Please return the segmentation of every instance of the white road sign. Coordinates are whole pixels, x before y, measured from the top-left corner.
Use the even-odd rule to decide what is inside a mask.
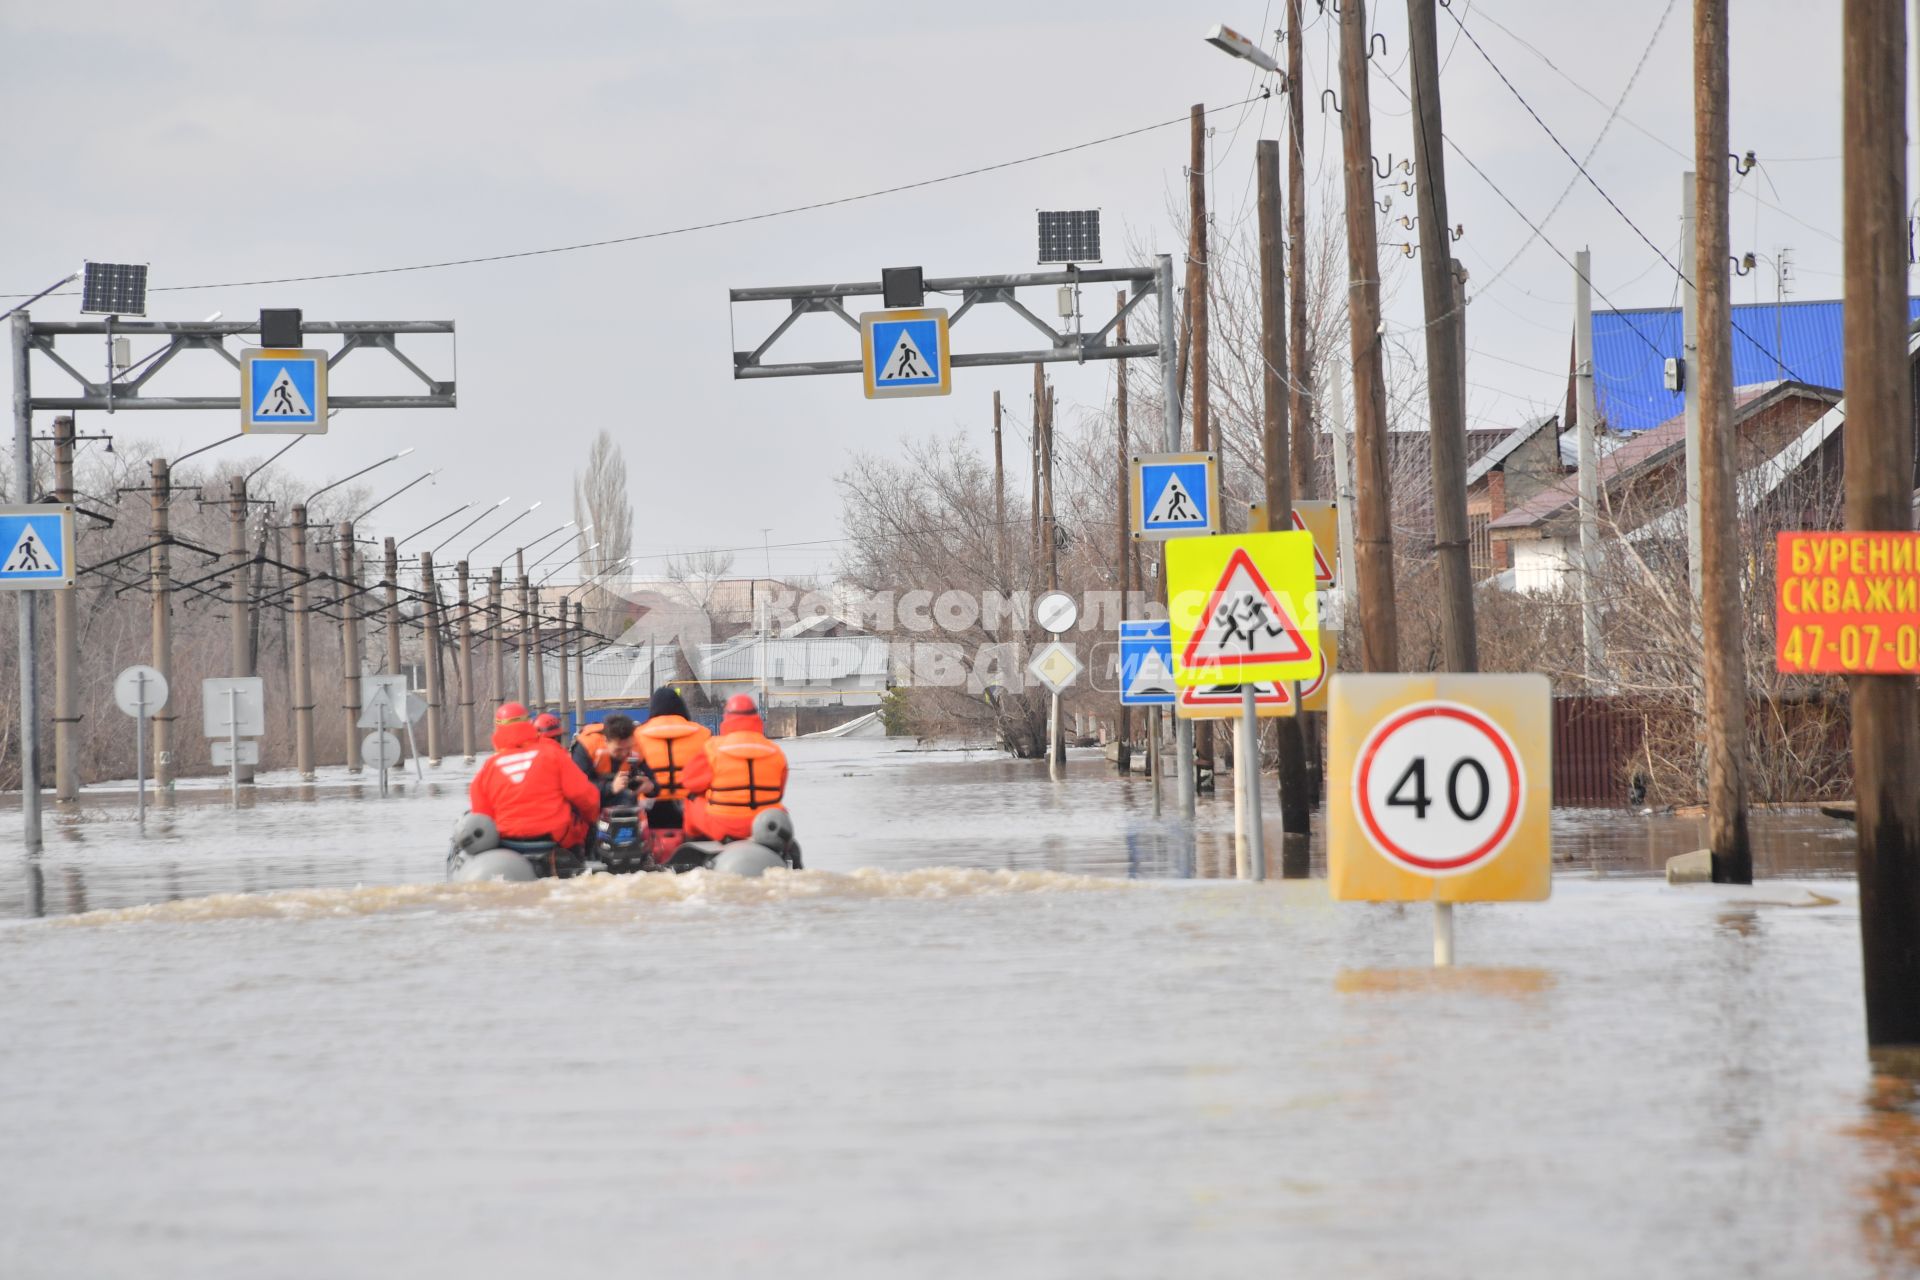
[[[165,707],[169,694],[168,684],[162,673],[149,665],[137,664],[124,669],[116,678],[114,692],[116,705],[131,717],[151,716]]]
[[[358,727],[368,729],[397,728],[407,723],[408,679],[405,675],[362,675],[361,680],[362,710]]]
[[[401,744],[399,738],[391,731],[379,731],[365,735],[362,745],[362,757],[367,766],[383,770],[397,765],[401,759]]]
[[[203,731],[208,738],[224,739],[235,733],[241,737],[258,737],[264,734],[264,680],[257,677],[208,678],[202,681]]]
[[[230,767],[237,761],[233,743],[224,738],[214,740],[211,744],[211,761],[213,765]],[[237,764],[257,766],[259,762],[259,743],[252,739],[243,739],[238,743]]]
[[[1079,608],[1073,596],[1066,592],[1055,590],[1043,594],[1034,605],[1034,617],[1039,626],[1050,633],[1058,635],[1071,630],[1078,620]]]
[[[1028,664],[1027,671],[1053,693],[1060,694],[1072,685],[1083,670],[1083,665],[1074,652],[1073,646],[1053,640],[1040,649]]]

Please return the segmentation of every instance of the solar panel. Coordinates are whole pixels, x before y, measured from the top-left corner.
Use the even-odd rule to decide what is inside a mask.
[[[1101,261],[1099,210],[1038,211],[1039,263],[1055,262],[1078,263]]]
[[[148,264],[97,263],[89,261],[84,264],[81,312],[85,314],[144,316],[146,311]]]

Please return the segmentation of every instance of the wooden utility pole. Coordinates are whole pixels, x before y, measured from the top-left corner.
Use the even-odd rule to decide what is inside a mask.
[[[1714,883],[1752,883],[1752,859],[1747,822],[1745,645],[1740,586],[1741,563],[1736,496],[1737,440],[1732,401],[1733,381],[1729,277],[1728,76],[1727,0],[1694,0],[1695,135],[1697,188],[1695,233],[1701,491],[1700,498],[1703,661],[1706,718],[1708,837]]]
[[[1188,168],[1190,203],[1189,259],[1187,269],[1187,293],[1191,339],[1190,361],[1193,447],[1202,451],[1219,446],[1210,428],[1209,345],[1210,339],[1208,246],[1206,192],[1205,113],[1203,104],[1194,104],[1190,116],[1190,160]]]
[[[1906,22],[1903,0],[1843,0],[1844,303],[1847,326],[1844,360],[1847,412],[1844,468],[1847,529],[1911,531],[1914,456],[1907,350],[1905,123]],[[1867,1035],[1870,1046],[1920,1051],[1920,769],[1920,701],[1911,675],[1850,675],[1859,883]]]
[[[60,800],[76,799],[79,790],[77,677],[79,662],[79,630],[77,622],[77,591],[73,588],[53,592],[55,649],[54,742],[56,797]],[[73,460],[76,428],[71,414],[54,418],[54,501],[62,503],[73,503]]]
[[[245,539],[248,501],[245,476],[235,475],[229,481],[229,552],[231,559],[229,618],[232,676],[249,677],[254,674],[254,657],[250,642],[249,623],[251,555]],[[237,761],[232,766],[236,782],[252,784],[255,780],[255,766]]]
[[[1375,216],[1368,74],[1368,32],[1365,0],[1346,0],[1341,10],[1341,112],[1348,257],[1349,324],[1354,398],[1356,465],[1355,556],[1362,666],[1368,672],[1386,672],[1398,669],[1391,511],[1391,478],[1387,451],[1384,377],[1381,352],[1378,249]]]
[[[306,505],[297,503],[291,506],[291,555],[294,578],[292,593],[292,692],[296,769],[302,781],[315,777],[314,710],[310,624],[310,601]]]
[[[1307,276],[1306,186],[1304,152],[1303,58],[1301,29],[1303,0],[1288,0],[1287,32],[1288,166],[1288,190],[1287,225],[1289,274],[1291,278],[1289,344],[1289,414],[1293,439],[1292,485],[1296,498],[1313,499],[1317,492],[1316,416],[1311,391],[1313,371],[1309,356],[1306,288]]]
[[[1460,331],[1464,322],[1457,306],[1446,195],[1435,0],[1408,0],[1419,240],[1425,320],[1434,522],[1443,658],[1446,671],[1467,672],[1478,670],[1470,539],[1466,506],[1466,442]]]
[[[1010,588],[1010,572],[1009,535],[1006,511],[1005,476],[1003,448],[1001,393],[996,390],[993,394],[993,418],[996,572],[995,577],[998,585],[1003,589]]]
[[[1127,597],[1129,589],[1129,563],[1132,547],[1129,512],[1130,448],[1128,360],[1122,358],[1117,361],[1116,384],[1116,552],[1115,579],[1120,600],[1120,615],[1127,616]],[[1130,773],[1131,708],[1123,703],[1120,707],[1117,722],[1116,770],[1123,778]],[[1116,323],[1116,341],[1123,348],[1126,344],[1126,292],[1116,293],[1116,306],[1119,313]]]
[[[1584,675],[1591,689],[1600,678],[1604,651],[1600,622],[1599,588],[1596,579],[1599,563],[1597,452],[1595,434],[1599,426],[1593,374],[1590,250],[1582,249],[1575,255],[1575,364],[1580,566]]]
[[[1257,227],[1260,262],[1261,347],[1263,359],[1263,435],[1265,474],[1265,500],[1269,528],[1283,531],[1292,528],[1293,479],[1290,447],[1285,278],[1280,241],[1280,159],[1278,141],[1260,140],[1256,148]],[[1277,720],[1277,763],[1283,834],[1282,873],[1285,878],[1302,878],[1308,873],[1309,803],[1305,743],[1298,716]],[[1254,737],[1249,749],[1251,778],[1258,783],[1258,738]]]

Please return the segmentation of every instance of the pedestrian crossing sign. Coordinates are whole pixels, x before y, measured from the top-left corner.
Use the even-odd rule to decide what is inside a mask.
[[[1133,455],[1131,504],[1134,540],[1162,541],[1189,535],[1203,535],[1217,532],[1218,476],[1215,455],[1210,452]]]
[[[321,350],[258,348],[242,353],[240,395],[243,432],[255,434],[324,434],[326,430],[328,352]]]
[[[72,586],[74,578],[74,507],[66,504],[44,504],[36,505],[0,506],[0,589],[64,589]]]
[[[951,357],[948,333],[948,312],[943,308],[914,308],[862,313],[860,320],[865,395],[868,399],[944,395],[951,393]]]

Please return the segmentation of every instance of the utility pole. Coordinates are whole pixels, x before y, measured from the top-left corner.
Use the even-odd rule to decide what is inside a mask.
[[[1181,440],[1181,375],[1175,352],[1177,341],[1177,310],[1174,297],[1172,261],[1170,255],[1159,255],[1156,290],[1159,306],[1159,339],[1165,452],[1179,452]],[[1181,800],[1182,816],[1190,820],[1195,816],[1195,778],[1193,721],[1175,717],[1175,730],[1177,786]],[[1160,576],[1163,598],[1167,591],[1166,548],[1164,542],[1161,546]]]
[[[255,674],[249,634],[250,578],[251,557],[246,538],[248,503],[246,481],[244,475],[235,475],[229,480],[229,551],[232,558],[229,609],[231,656],[231,672],[236,677],[248,677]],[[232,767],[234,782],[249,784],[255,782],[255,766],[236,760]]]
[[[568,608],[564,598],[556,605],[556,615],[559,627],[558,664],[558,714],[563,717],[567,715],[571,706],[571,684],[569,667],[571,638],[568,625]]]
[[[576,730],[586,723],[585,659],[586,633],[584,619],[584,604],[575,599],[572,608],[577,641],[574,658],[575,666],[575,712]]]
[[[1601,631],[1598,588],[1595,577],[1599,567],[1597,462],[1595,434],[1599,426],[1593,376],[1590,251],[1584,248],[1576,253],[1575,270],[1576,315],[1575,330],[1576,433],[1578,454],[1579,535],[1581,562],[1579,577],[1583,627],[1584,675],[1590,693],[1595,689],[1604,664],[1604,643]]]
[[[1461,335],[1464,320],[1457,306],[1445,185],[1443,130],[1437,46],[1435,0],[1408,0],[1419,238],[1425,316],[1435,540],[1443,655],[1448,672],[1477,671],[1477,645],[1466,497],[1465,411]]]
[[[475,758],[475,729],[470,580],[470,563],[463,559],[457,565],[459,615],[458,620],[458,668],[461,743],[464,762],[472,763]]]
[[[170,565],[170,468],[167,460],[156,458],[150,464],[149,588],[151,611],[151,664],[170,684],[173,678],[170,605],[171,580]],[[150,717],[154,782],[158,796],[169,795],[175,775],[170,746],[175,700],[170,698],[169,705]]]
[[[439,641],[440,629],[437,585],[435,581],[432,552],[421,552],[420,563],[423,595],[421,615],[424,653],[427,710],[426,723],[428,760],[437,767],[442,763],[441,720],[443,697],[443,676]]]
[[[342,579],[340,603],[341,614],[343,699],[345,718],[346,759],[349,775],[363,772],[359,723],[362,708],[360,679],[361,673],[361,645],[358,596],[359,577],[352,521],[338,523],[337,536],[341,552]]]
[[[307,509],[303,503],[291,506],[292,562],[295,580],[292,591],[293,630],[291,647],[292,683],[296,770],[302,781],[315,778],[314,705],[311,664],[312,656],[309,623],[310,598],[309,594]]]
[[[995,487],[996,563],[997,576],[1002,587],[1010,587],[1010,562],[1005,493],[1005,475],[1003,451],[1001,393],[996,390],[993,394],[994,482]]]
[[[54,718],[56,798],[62,800],[76,799],[79,791],[77,682],[79,658],[76,588],[52,592],[55,634],[55,681]],[[75,425],[72,415],[63,415],[54,419],[55,502],[73,503],[73,468]]]
[[[1132,543],[1129,516],[1130,448],[1128,360],[1122,356],[1117,362],[1116,399],[1117,455],[1116,464],[1116,579],[1122,617],[1126,617],[1129,586],[1129,559]],[[1126,777],[1130,772],[1131,708],[1123,703],[1118,712],[1116,766],[1119,776]],[[1127,342],[1125,309],[1126,292],[1118,291],[1116,297],[1116,340],[1123,348]]]
[[[530,650],[533,661],[532,669],[534,685],[535,706],[544,710],[547,705],[546,674],[540,596],[539,588],[533,588],[525,601],[526,619],[532,629]]]
[[[1206,170],[1204,104],[1194,104],[1190,110],[1189,207],[1189,258],[1187,266],[1187,297],[1190,339],[1188,363],[1191,391],[1193,449],[1200,452],[1212,448],[1218,456],[1217,430],[1210,411],[1210,339],[1208,237],[1205,184]],[[1196,773],[1199,768],[1214,769],[1212,722],[1203,721],[1192,727]]]
[[[516,688],[517,699],[524,704],[529,702],[531,690],[530,655],[530,629],[528,624],[531,596],[530,582],[525,567],[523,550],[516,549],[516,576],[518,580],[520,596],[520,615],[518,629],[518,682]]]
[[[503,608],[504,580],[502,566],[497,566],[490,571],[488,606],[489,669],[491,686],[490,701],[495,707],[506,700],[507,674],[503,630],[504,623]]]
[[[1699,369],[1702,572],[1703,676],[1706,688],[1708,780],[1708,832],[1713,881],[1749,885],[1754,877],[1747,818],[1745,637],[1741,606],[1741,564],[1736,487],[1738,445],[1732,400],[1733,376],[1729,274],[1728,77],[1728,0],[1694,0],[1695,128],[1699,215],[1696,227]]]
[[[1049,385],[1045,391],[1045,440],[1042,465],[1045,512],[1043,530],[1046,546],[1050,590],[1059,590],[1058,535],[1054,502],[1053,470],[1054,450],[1054,422],[1056,403],[1055,389]],[[1065,765],[1065,732],[1064,717],[1059,713],[1060,698],[1056,695],[1052,701],[1055,713],[1050,719],[1049,742],[1049,758],[1056,780]]]
[[[1260,296],[1263,397],[1264,494],[1270,530],[1292,529],[1293,477],[1290,449],[1285,270],[1282,262],[1279,142],[1261,139],[1256,145],[1257,228],[1260,263]],[[1282,877],[1303,879],[1309,872],[1310,813],[1304,736],[1299,715],[1277,720],[1277,763],[1282,826]],[[1260,756],[1257,720],[1245,734],[1249,782],[1257,799]]]
[[[1846,344],[1843,355],[1848,417],[1845,455],[1846,523],[1849,531],[1911,530],[1914,455],[1907,353],[1907,274],[1904,260],[1906,7],[1895,0],[1843,0],[1843,145]],[[1866,1032],[1871,1047],[1920,1050],[1920,779],[1920,698],[1911,675],[1850,675]]]
[[[401,630],[398,582],[398,558],[396,542],[391,536],[384,540],[384,572],[386,673],[399,675],[402,671]]]
[[[1034,367],[1034,389],[1032,395],[1030,454],[1030,561],[1029,582],[1036,582],[1043,553],[1042,535],[1041,475],[1046,405],[1043,365],[1036,363]]]
[[[1306,292],[1307,267],[1306,192],[1304,152],[1303,56],[1301,31],[1303,0],[1289,0],[1286,23],[1289,154],[1287,223],[1289,273],[1291,277],[1289,345],[1290,418],[1293,437],[1293,486],[1296,497],[1312,500],[1317,492],[1317,464],[1315,407],[1310,392],[1314,375],[1308,351]]]
[[[1398,669],[1391,511],[1391,477],[1387,450],[1385,397],[1380,334],[1379,272],[1368,81],[1368,32],[1365,0],[1347,0],[1341,10],[1341,102],[1349,281],[1349,318],[1356,444],[1356,564],[1363,670],[1386,673]]]
[[[1693,171],[1683,172],[1680,283],[1682,303],[1682,350],[1681,371],[1685,425],[1688,561],[1691,595],[1697,617],[1702,598],[1701,491],[1701,418],[1698,371],[1699,357],[1697,305],[1696,176]]]

